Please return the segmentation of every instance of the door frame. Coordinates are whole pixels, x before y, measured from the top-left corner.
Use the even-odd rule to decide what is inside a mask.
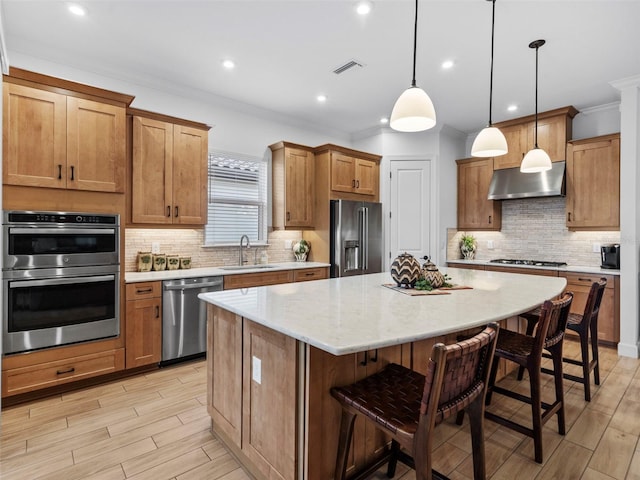
[[[441,249],[438,243],[437,227],[440,223],[439,212],[437,201],[439,194],[438,169],[437,160],[438,156],[435,154],[426,154],[422,155],[384,155],[381,161],[380,177],[380,200],[383,204],[384,228],[384,260],[385,270],[389,271],[393,258],[390,259],[388,254],[391,242],[390,235],[390,220],[389,216],[390,206],[390,190],[391,186],[390,182],[391,162],[396,161],[425,161],[429,162],[430,168],[430,202],[429,241],[432,249],[431,256],[431,261],[437,265],[440,265]]]

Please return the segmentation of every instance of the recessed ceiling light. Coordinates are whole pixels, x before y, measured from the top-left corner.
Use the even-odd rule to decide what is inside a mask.
[[[77,16],[85,16],[87,12],[86,8],[78,4],[68,4],[68,10],[72,13]]]
[[[382,124],[386,124],[390,121],[389,120],[387,117],[383,117],[380,119],[380,123]]]
[[[365,16],[363,15],[368,15],[371,11],[373,6],[371,1],[366,0],[362,0],[357,3],[356,8],[356,12],[360,15]]]
[[[444,69],[449,69],[453,67],[454,65],[454,61],[452,60],[447,60],[443,62],[441,66]]]
[[[513,112],[517,110],[518,108],[518,106],[514,104],[507,106],[507,110],[510,112]]]
[[[323,94],[321,94],[316,97],[316,98],[318,102],[323,103],[327,101],[327,96]]]
[[[222,62],[223,67],[227,69],[231,69],[235,68],[235,63],[231,60],[227,59]]]

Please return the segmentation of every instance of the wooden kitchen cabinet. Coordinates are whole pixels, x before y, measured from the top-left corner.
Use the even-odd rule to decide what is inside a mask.
[[[134,98],[17,69],[11,69],[10,76],[4,76],[3,93],[3,122],[4,134],[3,155],[3,184],[13,185],[91,191],[122,193],[125,189],[126,136],[126,106]]]
[[[160,362],[162,351],[162,282],[143,282],[126,284],[126,369],[133,368]]]
[[[316,182],[323,182],[318,187],[323,192],[329,193],[331,199],[361,200],[362,201],[377,202],[379,197],[379,170],[380,156],[350,149],[332,144],[326,144],[314,148],[319,172]]]
[[[566,192],[566,225],[569,230],[620,230],[620,134],[613,134],[569,142],[568,150],[566,178],[567,185]]]
[[[602,274],[594,274],[567,272],[561,272],[560,276],[567,279],[567,285],[566,290],[574,293],[571,309],[571,313],[583,314],[585,306],[589,293],[592,284],[600,278],[606,278],[607,284],[603,296],[598,317],[598,341],[614,347],[620,340],[619,322],[620,316],[620,295],[619,276]],[[567,330],[568,334],[575,334],[571,331]]]
[[[224,275],[224,289],[244,288],[262,286],[322,279],[329,278],[329,274],[328,267],[311,267],[313,268],[287,270],[267,271],[263,271],[251,273],[243,273],[228,275]]]
[[[315,158],[312,148],[286,142],[279,142],[269,146],[272,152],[272,184],[273,214],[272,221],[274,229],[297,229],[314,228],[315,192],[314,184],[315,168]]]
[[[377,191],[379,172],[379,168],[376,162],[345,155],[339,152],[331,152],[331,189],[335,192],[345,192],[371,196],[375,195]]]
[[[207,407],[217,434],[222,436],[235,455],[243,459],[253,475],[262,478],[274,478],[292,480],[297,478],[298,454],[296,434],[301,414],[298,407],[298,342],[292,338],[209,304],[207,336],[208,349]]]
[[[457,160],[457,186],[458,190],[457,219],[459,230],[501,230],[502,202],[487,199],[490,184],[494,169],[493,164],[494,158],[471,158]]]
[[[566,153],[567,141],[572,137],[572,118],[579,112],[573,107],[569,106],[554,110],[538,113],[538,146],[547,152],[552,161],[563,161],[567,158]],[[535,115],[528,116],[493,124],[501,130],[507,140],[508,150],[507,154],[494,158],[494,169],[514,168],[519,167],[525,154],[534,147],[535,131]]]
[[[207,328],[207,357],[208,371],[214,373],[207,376],[207,410],[213,422],[237,448],[241,449],[242,431],[242,363],[243,359],[242,344],[243,340],[242,329],[242,317],[207,303],[208,318],[213,328]]]
[[[206,125],[134,109],[130,109],[132,130],[131,193],[131,223],[158,224],[203,225],[207,223],[208,149],[208,129]]]

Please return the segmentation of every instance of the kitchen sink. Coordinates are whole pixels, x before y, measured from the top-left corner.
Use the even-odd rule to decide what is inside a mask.
[[[230,271],[237,270],[262,269],[266,269],[273,268],[275,267],[272,265],[266,265],[262,264],[264,265],[254,265],[230,266],[218,267],[222,270],[228,270]]]

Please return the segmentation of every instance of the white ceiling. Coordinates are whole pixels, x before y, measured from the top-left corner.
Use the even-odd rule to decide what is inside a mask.
[[[261,107],[316,125],[354,134],[379,125],[379,118],[390,115],[394,101],[411,82],[414,0],[375,0],[371,14],[364,18],[355,14],[355,0],[199,0],[78,0],[89,9],[86,18],[70,16],[63,0],[2,0],[2,16],[9,61],[13,52],[136,83],[204,99],[218,96]],[[531,41],[542,37],[548,43],[540,49],[539,111],[570,105],[582,109],[618,101],[618,92],[608,82],[640,74],[640,0],[567,0],[553,1],[497,0],[493,122],[534,113],[535,50],[527,48]],[[432,98],[440,124],[446,124],[465,132],[477,131],[488,122],[491,1],[482,0],[421,0],[419,5],[417,82]],[[352,58],[365,65],[337,75],[331,71]],[[238,66],[233,72],[222,69],[221,60],[231,57]],[[454,59],[455,68],[445,71],[439,67],[444,59]],[[314,98],[321,92],[329,96],[326,104],[318,104]],[[510,113],[505,110],[509,103],[519,104],[519,111]]]

